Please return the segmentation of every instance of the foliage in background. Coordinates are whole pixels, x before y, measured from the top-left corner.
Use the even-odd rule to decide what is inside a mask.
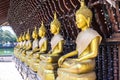
[[[16,42],[16,36],[11,33],[11,32],[7,30],[3,31],[0,27],[0,43],[9,42],[7,41],[12,42]]]

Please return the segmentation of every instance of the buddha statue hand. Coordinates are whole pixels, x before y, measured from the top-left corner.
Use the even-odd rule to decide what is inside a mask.
[[[60,59],[58,60],[58,64],[60,68],[61,66],[65,60],[65,56],[64,56],[60,57]]]

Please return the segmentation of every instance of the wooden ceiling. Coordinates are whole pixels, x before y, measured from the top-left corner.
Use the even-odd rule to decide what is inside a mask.
[[[7,21],[7,17],[9,6],[10,0],[0,0],[0,25],[5,22]]]
[[[49,39],[51,38],[50,29],[49,31],[51,21],[53,20],[53,16],[54,12],[56,12],[59,20],[60,20],[61,24],[61,34],[65,36],[65,39],[70,40],[72,39],[75,40],[77,35],[79,32],[79,31],[76,26],[75,21],[75,11],[79,9],[80,5],[78,0],[0,0],[0,25],[6,22],[9,22],[9,25],[12,26],[13,29],[17,35],[18,36],[22,33],[23,33],[29,29],[32,34],[32,32],[35,26],[38,28],[40,27],[41,23],[41,21],[43,21],[46,27],[47,31],[47,35]],[[92,27],[96,30],[105,38],[110,38],[113,33],[120,32],[120,26],[119,28],[120,18],[120,10],[119,12],[120,6],[119,7],[120,2],[117,0],[116,1],[116,8],[112,7],[110,3],[109,3],[105,0],[85,0],[87,5],[90,7],[93,13],[93,16]]]

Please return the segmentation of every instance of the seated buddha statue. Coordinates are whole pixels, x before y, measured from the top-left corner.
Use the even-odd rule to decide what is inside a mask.
[[[26,42],[25,35],[25,31],[22,37],[22,42],[21,49],[20,49],[18,58],[20,59],[20,57],[22,53],[25,49],[26,45],[25,47]]]
[[[19,49],[15,52],[17,53],[15,53],[17,58],[18,58],[23,46],[23,41],[24,43],[22,36],[24,35],[21,34],[19,38],[20,42],[19,45]]]
[[[51,23],[50,26],[50,30],[53,35],[54,33],[54,35],[51,40],[50,45],[51,43],[51,50],[46,54],[41,54],[40,57],[41,61],[40,62],[40,66],[38,70],[38,75],[43,77],[43,80],[54,80],[55,76],[54,71],[58,66],[57,67],[57,62],[59,58],[60,57],[63,50],[64,39],[63,38],[60,34],[60,27],[61,25],[58,19],[57,20],[56,12],[54,15],[54,19]]]
[[[59,34],[60,30],[60,25],[61,25],[57,18],[56,13],[54,15],[54,19],[51,23],[50,28],[51,33],[55,35],[52,37],[50,44],[51,42],[51,50],[47,53],[49,54],[46,54],[40,55],[40,59],[44,61],[45,62],[52,63],[53,62],[57,62],[58,58],[62,52],[63,50],[63,40],[64,40],[62,36]]]
[[[77,10],[76,15],[75,13],[77,27],[80,29],[81,29],[81,31],[78,35],[76,41],[76,50],[73,51],[64,55],[61,57],[60,58],[58,62],[59,67],[60,67],[57,72],[58,74],[57,80],[96,80],[96,76],[94,71],[95,67],[95,58],[97,57],[98,53],[98,48],[102,38],[96,31],[91,28],[90,28],[92,17],[92,13],[90,9],[86,6],[84,0],[80,0],[81,6],[79,10]],[[76,58],[68,58],[74,56],[77,55],[79,56]]]
[[[24,50],[22,52],[21,57],[21,61],[24,62],[26,57],[26,52],[30,50],[31,50],[32,46],[31,39],[30,41],[30,37],[29,28],[25,36],[26,40],[26,42]]]
[[[14,55],[16,56],[17,53],[20,48],[20,44],[21,42],[20,35],[17,39],[17,44],[14,48]]]
[[[41,37],[40,41],[39,39],[39,45],[38,50],[40,51],[33,53],[33,58],[31,59],[30,68],[34,71],[36,72],[38,69],[39,64],[40,60],[40,55],[46,53],[47,49],[47,42],[48,44],[47,39],[45,36],[46,34],[46,29],[43,23],[42,21],[41,27],[39,29],[39,34],[38,32],[40,38]]]
[[[20,50],[22,40],[21,39],[21,34],[17,39],[17,44],[14,48],[14,54],[16,57],[18,50],[19,52],[19,48]]]
[[[26,51],[26,55],[27,53],[25,62],[29,67],[32,56],[32,54],[38,51],[38,36],[36,26],[32,34],[33,39],[34,39],[32,43],[32,50]]]

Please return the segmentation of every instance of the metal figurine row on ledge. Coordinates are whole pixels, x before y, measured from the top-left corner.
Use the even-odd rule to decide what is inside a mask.
[[[84,0],[80,0],[81,6],[79,10],[77,10],[76,15],[75,13],[77,27],[82,30],[81,31],[76,38],[76,48],[74,51],[67,53],[64,54],[66,55],[62,55],[64,48],[63,50],[64,43],[65,41],[63,37],[60,33],[60,29],[61,25],[59,20],[57,18],[56,12],[54,15],[54,19],[51,23],[50,26],[50,30],[53,35],[53,36],[50,42],[51,46],[51,48],[52,49],[48,50],[48,42],[49,42],[46,37],[46,31],[43,21],[42,23],[40,29],[39,27],[39,32],[37,32],[37,28],[34,29],[32,34],[33,40],[34,38],[33,42],[31,42],[29,30],[28,30],[26,34],[25,33],[18,38],[18,43],[16,47],[14,49],[14,53],[16,57],[17,58],[22,62],[24,63],[33,71],[43,80],[96,80],[96,74],[94,70],[95,68],[95,58],[97,57],[98,53],[98,47],[101,41],[102,37],[94,30],[90,28],[92,17],[92,13],[90,9],[86,6]],[[76,58],[68,58],[74,56],[77,55],[79,56]],[[38,35],[41,39],[39,41],[38,39]]]

